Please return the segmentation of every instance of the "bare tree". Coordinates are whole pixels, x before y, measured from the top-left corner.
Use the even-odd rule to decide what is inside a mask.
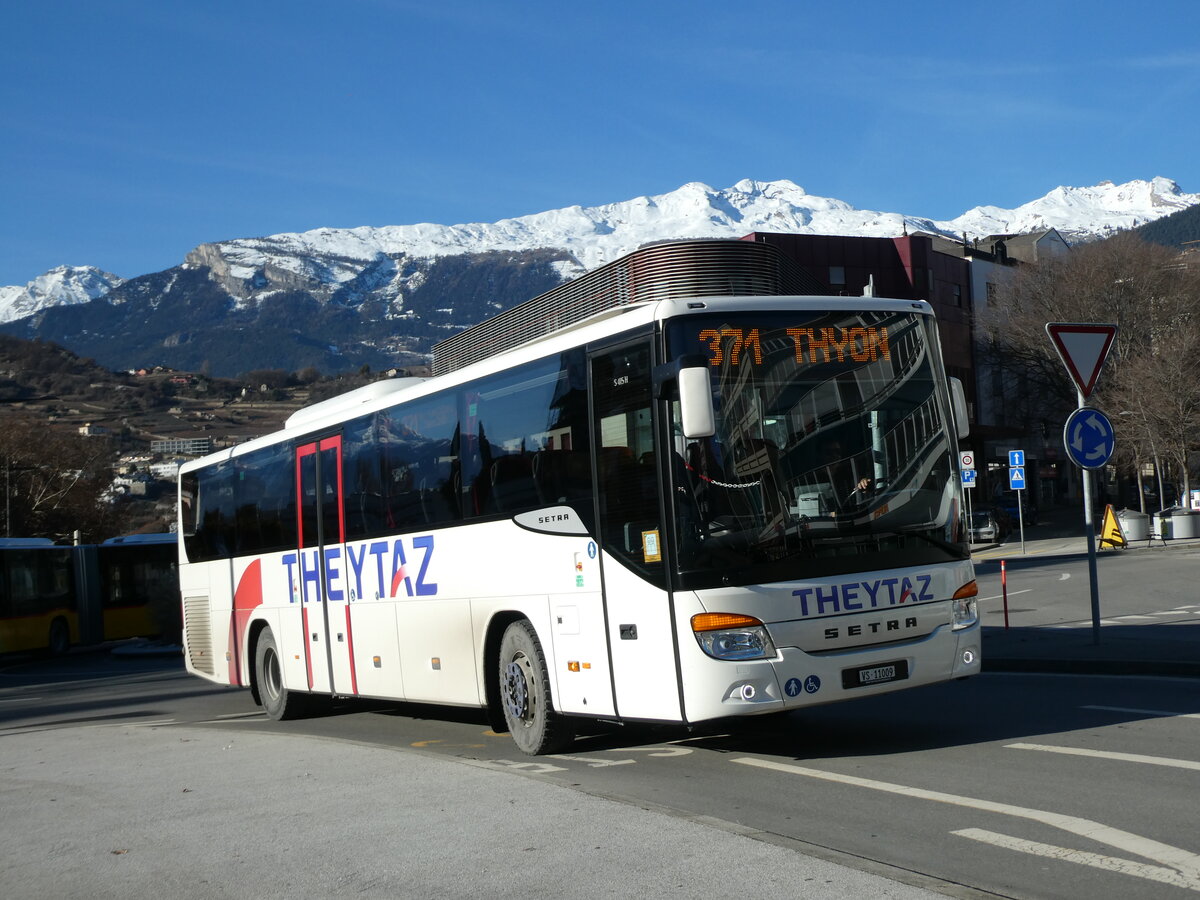
[[[1189,487],[1188,450],[1200,436],[1200,379],[1195,375],[1200,345],[1200,270],[1188,267],[1175,250],[1147,243],[1129,232],[1107,240],[1078,246],[1071,254],[1020,270],[1009,284],[1002,285],[978,324],[993,362],[1028,385],[1023,412],[1028,422],[1075,406],[1074,387],[1066,377],[1044,329],[1047,322],[1100,322],[1118,325],[1116,340],[1092,403],[1117,418],[1123,459],[1140,475],[1140,464],[1155,457],[1171,467],[1186,491]]]
[[[102,497],[111,480],[111,465],[115,452],[112,443],[104,437],[86,437],[50,429],[39,418],[7,416],[0,432],[0,456],[6,493],[4,509],[6,536],[47,537],[60,541],[70,538],[77,529],[85,541],[100,540],[115,534],[120,526],[118,511]]]

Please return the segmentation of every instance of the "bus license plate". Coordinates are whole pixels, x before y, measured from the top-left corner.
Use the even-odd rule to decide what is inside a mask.
[[[843,670],[843,688],[851,688],[886,683],[904,679],[908,677],[908,670],[907,661],[902,660],[893,663]]]

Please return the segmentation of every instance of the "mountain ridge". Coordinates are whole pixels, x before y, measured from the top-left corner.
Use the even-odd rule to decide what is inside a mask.
[[[317,368],[330,372],[413,363],[439,339],[656,240],[698,238],[736,238],[753,231],[889,237],[923,231],[959,240],[1056,228],[1069,240],[1089,240],[1200,205],[1200,194],[1187,194],[1168,178],[1062,188],[1012,210],[979,205],[948,221],[860,209],[840,200],[812,195],[794,182],[743,180],[724,190],[693,181],[672,192],[589,208],[578,205],[490,223],[330,228],[200,244],[178,266],[126,280],[84,267],[60,267],[58,277],[20,288],[0,288],[0,330],[20,336],[48,339],[117,368],[154,364],[233,375],[251,368]],[[70,281],[73,290],[51,288]]]

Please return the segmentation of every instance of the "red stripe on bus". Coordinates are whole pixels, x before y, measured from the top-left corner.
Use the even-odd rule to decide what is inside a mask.
[[[352,693],[357,696],[358,692],[351,619],[350,603],[347,602],[345,608],[347,644],[349,656],[349,661]]]

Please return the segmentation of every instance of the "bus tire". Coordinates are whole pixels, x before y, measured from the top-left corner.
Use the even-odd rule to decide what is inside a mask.
[[[543,652],[535,631],[527,619],[519,619],[508,626],[501,641],[499,657],[499,671],[500,701],[507,726],[518,748],[528,755],[551,753],[568,745],[575,737],[567,721],[552,709],[549,677]]]
[[[53,620],[49,630],[47,648],[47,653],[53,657],[65,655],[70,649],[70,633],[68,624],[63,618]]]
[[[306,696],[289,690],[284,686],[280,653],[271,629],[267,627],[260,632],[255,648],[255,675],[258,698],[268,717],[274,720],[298,719],[307,713]]]

